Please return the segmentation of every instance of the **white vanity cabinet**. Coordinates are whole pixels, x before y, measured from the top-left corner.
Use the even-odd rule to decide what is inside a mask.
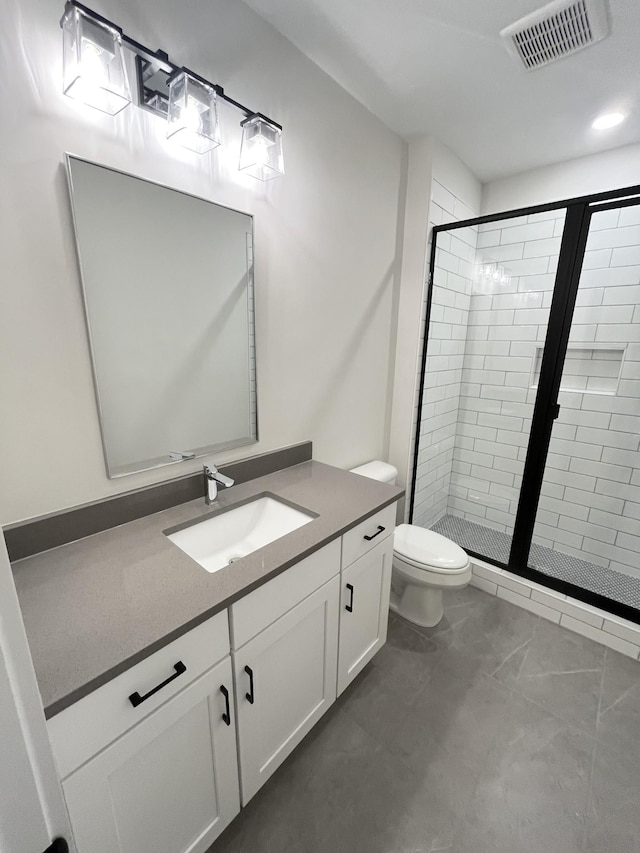
[[[203,853],[239,811],[236,741],[232,700],[232,670],[230,656],[225,659],[64,780],[63,789],[79,853]],[[230,704],[220,688],[226,685]]]
[[[48,729],[79,853],[203,853],[240,810],[233,684],[227,611],[222,611],[48,720]]]
[[[385,642],[389,598],[395,506],[389,506],[291,566],[195,628],[155,652],[50,719],[48,729],[79,853],[203,853],[278,767]]]
[[[239,738],[240,773],[243,805],[250,799],[311,729],[336,698],[340,548],[340,541],[336,540],[231,607]]]
[[[338,662],[337,695],[341,694],[346,687],[373,657],[386,642],[393,552],[393,537],[395,506],[386,508],[344,535],[343,542],[340,605],[339,653]]]

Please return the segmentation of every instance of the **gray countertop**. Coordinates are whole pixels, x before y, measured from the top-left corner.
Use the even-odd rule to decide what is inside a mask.
[[[316,462],[308,462],[220,491],[217,507],[207,507],[201,498],[14,563],[14,577],[46,716],[50,717],[98,687],[361,521],[402,496],[402,489]],[[211,575],[163,535],[168,528],[205,517],[267,491],[318,515],[313,521]]]

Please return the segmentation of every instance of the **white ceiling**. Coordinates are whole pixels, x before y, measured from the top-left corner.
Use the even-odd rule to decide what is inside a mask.
[[[458,154],[482,181],[640,141],[640,0],[610,0],[612,34],[604,41],[537,71],[525,72],[507,52],[498,34],[502,28],[545,4],[536,0],[245,0],[249,5],[391,128],[404,137],[433,134]],[[589,127],[596,114],[617,109],[630,113],[626,122],[612,130],[596,132]]]

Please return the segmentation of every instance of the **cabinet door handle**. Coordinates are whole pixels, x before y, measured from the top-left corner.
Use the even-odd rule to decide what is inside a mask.
[[[350,584],[346,584],[346,588],[350,593],[350,600],[348,604],[346,604],[345,609],[349,612],[353,612],[354,587]]]
[[[245,666],[244,670],[249,677],[249,691],[246,695],[246,699],[250,704],[254,704],[255,697],[254,694],[254,677],[253,670],[249,666]]]
[[[370,541],[373,539],[385,530],[385,526],[378,525],[377,530],[374,534],[370,535],[365,535],[364,538],[366,541]]]
[[[186,671],[186,666],[182,661],[178,661],[174,666],[175,673],[169,677],[146,694],[142,696],[137,691],[133,693],[128,697],[133,707],[136,707],[159,691]]]
[[[223,695],[225,699],[226,711],[222,715],[222,719],[227,726],[231,726],[229,693],[225,686],[221,684],[220,690]]]

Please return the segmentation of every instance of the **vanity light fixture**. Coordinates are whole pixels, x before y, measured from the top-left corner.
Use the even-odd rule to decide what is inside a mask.
[[[61,23],[63,31],[63,89],[64,93],[108,114],[115,115],[132,102],[122,50],[122,30],[92,16],[82,7],[67,3]]]
[[[222,86],[210,82],[188,69],[172,64],[167,53],[161,50],[154,51],[128,37],[118,26],[75,0],[67,0],[61,23],[63,31],[63,92],[114,116],[131,102],[131,98],[123,53],[124,46],[134,54],[138,94],[138,106],[161,116],[167,123],[167,138],[174,139],[192,151],[203,154],[219,146],[221,142],[217,103],[221,99],[243,113],[240,169],[263,181],[284,174],[282,147],[282,126],[271,119],[246,107],[226,94]]]
[[[242,136],[239,169],[263,181],[269,180],[284,174],[284,170],[282,150],[282,128],[260,114],[256,114],[241,122],[242,130]]]
[[[199,154],[205,153],[217,147],[221,144],[217,107],[216,92],[212,86],[186,69],[182,69],[168,78],[169,94],[169,101],[167,119],[167,138],[177,140],[185,147]]]

